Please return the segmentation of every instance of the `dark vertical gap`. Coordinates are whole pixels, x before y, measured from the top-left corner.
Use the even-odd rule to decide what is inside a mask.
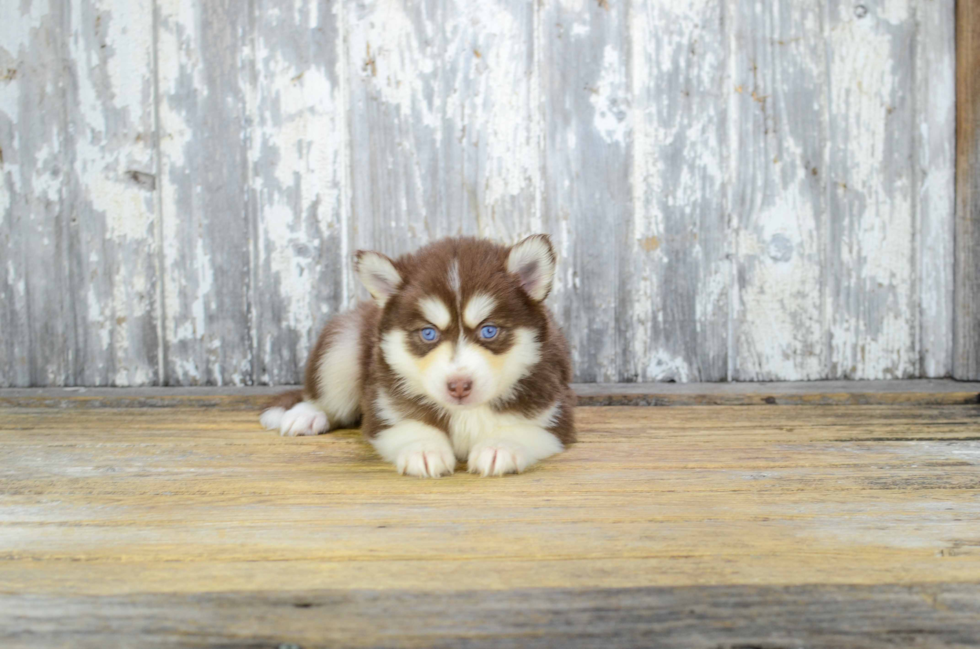
[[[356,233],[354,229],[353,158],[351,149],[353,138],[352,114],[349,69],[349,26],[347,21],[346,0],[340,0],[337,4],[338,38],[337,49],[337,81],[340,88],[340,97],[344,135],[342,144],[341,211],[342,244],[341,249],[344,258],[342,262],[343,284],[341,292],[342,304],[338,305],[335,312],[353,307],[357,297],[356,289],[352,285],[351,270],[353,259],[351,244],[356,242]],[[297,378],[302,381],[302,374]]]
[[[246,85],[242,90],[242,99],[244,107],[244,144],[245,216],[249,248],[248,261],[249,267],[246,276],[246,314],[250,373],[243,379],[246,385],[255,385],[262,372],[262,364],[258,347],[260,338],[258,330],[259,320],[255,312],[259,269],[257,264],[258,256],[258,212],[260,202],[253,189],[253,168],[256,161],[252,160],[252,148],[254,108],[257,104],[257,57],[256,36],[257,14],[256,0],[248,0],[247,7],[245,43],[251,54],[245,62]]]
[[[823,258],[821,265],[821,323],[824,339],[824,379],[839,379],[838,373],[833,371],[832,338],[833,333],[829,321],[832,310],[827,308],[833,279],[833,269],[830,264],[831,260],[831,227],[833,214],[831,165],[832,131],[830,115],[830,108],[832,104],[831,65],[832,56],[829,44],[830,8],[829,3],[833,0],[824,0],[823,5],[821,31],[823,35],[825,64],[824,79],[826,93],[824,103],[824,146],[822,178],[824,185],[825,208],[821,218],[821,242]]]
[[[621,27],[626,85],[629,94],[631,126],[624,153],[627,167],[627,196],[623,198],[629,202],[628,218],[620,221],[616,226],[619,230],[614,238],[617,243],[615,258],[615,275],[618,279],[618,290],[614,293],[615,305],[615,331],[616,339],[614,347],[617,351],[615,373],[615,382],[634,382],[638,380],[631,370],[630,358],[632,349],[632,302],[629,298],[633,278],[631,264],[624,264],[624,257],[629,255],[631,234],[636,212],[632,183],[634,179],[635,151],[636,98],[633,94],[633,46],[630,29],[633,7],[632,1],[628,0],[624,4]]]
[[[732,100],[726,100],[722,108],[725,130],[718,143],[725,171],[722,192],[725,242],[724,247],[729,257],[729,282],[725,329],[726,343],[725,375],[723,380],[732,382],[737,371],[736,363],[738,358],[736,337],[739,290],[738,285],[740,275],[739,258],[737,247],[737,237],[733,236],[737,221],[733,204],[735,187],[731,145],[733,133],[729,132],[731,128],[731,120]],[[734,63],[738,61],[734,54],[732,43],[736,34],[738,8],[736,4],[734,16],[729,16],[727,11],[733,5],[729,2],[724,2],[720,10],[720,29],[725,45],[725,75],[722,97],[730,96],[731,88],[735,88],[735,76]]]
[[[77,220],[76,211],[78,183],[75,178],[75,150],[70,136],[71,120],[69,107],[71,88],[76,84],[71,73],[70,41],[71,35],[71,6],[65,2],[61,19],[61,33],[57,38],[61,68],[58,72],[62,78],[61,93],[61,123],[62,183],[60,191],[57,228],[59,259],[57,284],[61,293],[59,300],[61,310],[60,321],[65,333],[65,365],[62,370],[64,386],[73,386],[80,383],[78,359],[85,356],[79,346],[76,300],[81,291],[75,289],[75,275],[72,271],[73,259],[77,258],[76,247],[73,243],[72,222]]]
[[[154,128],[153,141],[156,179],[154,193],[156,217],[155,222],[156,239],[155,243],[156,253],[156,311],[158,336],[157,363],[157,385],[163,386],[168,385],[167,366],[166,320],[164,239],[162,189],[162,169],[161,126],[160,113],[161,99],[159,79],[159,40],[160,16],[158,0],[152,0],[152,49],[154,113]]]
[[[922,145],[917,120],[922,113],[917,85],[918,78],[920,21],[917,2],[911,2],[911,17],[912,31],[910,47],[909,109],[911,114],[911,153],[910,157],[911,173],[911,180],[909,188],[909,204],[912,211],[911,226],[912,272],[912,294],[915,322],[913,336],[913,352],[916,357],[916,366],[914,378],[925,377],[925,352],[923,344],[923,305],[921,267],[923,241],[921,236],[923,215],[917,198],[921,184],[920,153]]]

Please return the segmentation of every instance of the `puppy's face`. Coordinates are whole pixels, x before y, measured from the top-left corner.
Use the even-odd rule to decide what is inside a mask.
[[[395,261],[375,252],[358,252],[357,272],[374,299],[385,309],[381,322],[381,352],[395,379],[393,387],[407,396],[419,397],[450,410],[470,408],[510,397],[517,384],[540,361],[540,344],[548,322],[541,303],[551,290],[556,258],[547,237],[537,234],[508,249],[486,241],[461,239],[439,242]]]

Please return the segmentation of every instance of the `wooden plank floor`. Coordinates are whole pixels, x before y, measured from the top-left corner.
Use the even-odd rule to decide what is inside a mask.
[[[520,476],[486,480],[462,473],[435,482],[399,477],[351,430],[313,438],[285,439],[258,429],[255,412],[212,408],[0,409],[0,646],[267,647],[478,647],[807,647],[980,646],[980,405],[631,407],[579,408],[581,441],[566,453]]]

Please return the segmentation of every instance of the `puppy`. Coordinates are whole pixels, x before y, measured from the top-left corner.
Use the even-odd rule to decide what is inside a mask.
[[[421,477],[438,477],[453,473],[457,462],[466,460],[469,472],[489,476],[517,473],[558,452],[575,440],[570,357],[566,340],[543,303],[552,287],[557,257],[547,236],[534,235],[509,248],[473,238],[444,239],[395,260],[376,252],[357,252],[356,271],[373,299],[330,321],[322,332],[307,365],[303,390],[282,394],[262,413],[261,424],[285,436],[312,435],[357,424],[382,458],[394,464],[400,473]]]

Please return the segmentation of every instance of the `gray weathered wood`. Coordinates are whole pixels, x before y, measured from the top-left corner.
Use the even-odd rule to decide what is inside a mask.
[[[916,235],[918,250],[918,289],[920,375],[928,377],[949,376],[952,369],[953,349],[954,225],[950,215],[955,213],[955,170],[956,132],[955,61],[956,56],[955,19],[955,0],[915,0],[916,24],[914,87],[915,98],[913,131],[916,157],[913,161],[915,183],[914,208],[916,215]]]
[[[251,133],[247,117],[247,94],[251,87],[251,15],[248,4],[233,0],[183,1],[158,4],[157,56],[159,95],[160,178],[162,233],[161,249],[164,297],[163,312],[166,346],[163,382],[170,384],[250,384],[254,380],[249,300],[250,268],[250,223],[247,200],[249,183],[248,144]]]
[[[465,234],[513,239],[530,232],[535,210],[538,151],[535,137],[536,119],[532,99],[534,95],[533,4],[507,0],[477,4],[437,0],[402,4],[365,0],[344,4],[348,43],[347,64],[350,83],[350,130],[354,237],[357,247],[378,249],[388,254],[401,254],[442,236]]]
[[[67,81],[62,64],[68,55],[69,10],[65,4],[39,2],[5,10],[0,36],[0,170],[4,176],[0,196],[0,314],[0,385],[72,385],[77,365],[73,311],[79,307],[72,298],[68,264],[70,223],[67,209],[71,160],[65,144],[69,109],[65,102]]]
[[[620,273],[620,261],[632,214],[632,198],[630,190],[632,113],[630,79],[630,50],[626,4],[589,2],[567,3],[554,0],[543,3],[539,48],[543,123],[543,218],[554,238],[560,261],[555,286],[554,305],[572,348],[573,363],[584,381],[617,381],[621,376],[622,347],[629,348],[629,338],[619,341],[624,330],[628,337],[628,303],[621,303],[621,285],[626,276]],[[646,300],[641,308],[650,307]]]
[[[301,375],[309,352],[324,322],[346,306],[351,253],[346,161],[346,116],[341,78],[342,43],[337,4],[322,0],[258,1],[254,3],[254,63],[256,69],[248,120],[252,126],[249,159],[251,169],[250,206],[255,221],[252,260],[253,289],[250,296],[255,345],[254,374],[256,382],[279,384],[293,382]]]
[[[918,301],[914,288],[916,278],[913,209],[914,191],[912,135],[914,19],[910,0],[859,4],[846,0],[830,0],[827,5],[828,82],[829,158],[827,173],[829,219],[826,242],[828,379],[906,378],[919,374],[919,355],[916,345]]]
[[[67,186],[68,198],[63,205],[69,220],[69,294],[73,301],[71,325],[76,333],[72,385],[144,385],[158,382],[158,315],[156,263],[156,178],[153,57],[153,2],[149,0],[72,1],[69,5],[68,43],[69,65],[64,83],[69,110],[65,145],[71,161]]]
[[[632,5],[629,18],[632,53],[632,111],[634,115],[632,193],[635,201],[632,229],[625,244],[624,262],[632,265],[633,281],[623,292],[623,299],[630,299],[631,344],[622,351],[633,370],[625,377],[643,380],[712,381],[728,379],[731,270],[727,257],[729,235],[726,190],[728,121],[726,103],[730,87],[727,6],[712,2],[679,3],[662,0]]]
[[[420,647],[528,647],[541,648],[728,647],[889,648],[897,646],[980,647],[980,585],[911,584],[879,586],[743,586],[611,589],[530,589],[511,591],[414,592],[410,591],[358,591],[228,592],[194,596],[157,594],[99,597],[3,594],[0,598],[0,637],[6,647],[96,647],[137,645],[143,647]]]
[[[953,376],[965,380],[980,378],[980,8],[977,4],[960,0],[957,4],[957,146],[956,181],[957,203],[956,210],[955,289]]]
[[[736,125],[731,151],[733,252],[738,276],[733,280],[734,299],[732,379],[753,380],[777,378],[812,379],[827,377],[826,350],[827,324],[824,320],[825,242],[827,231],[827,64],[826,41],[820,28],[826,3],[820,0],[777,3],[762,10],[756,1],[740,0],[732,17],[734,69],[733,87],[724,89],[731,96],[732,123]]]
[[[309,0],[25,1],[12,8],[0,33],[0,385],[95,385],[295,383],[320,325],[363,294],[348,266],[353,250],[370,247],[395,255],[447,234],[471,234],[512,241],[537,230],[551,232],[561,256],[553,305],[571,342],[580,381],[723,380],[938,377],[980,378],[980,266],[977,262],[976,154],[972,75],[960,75],[959,235],[954,245],[954,0],[699,2],[592,0],[428,0],[418,3]],[[973,67],[973,8],[959,2],[961,70]]]

